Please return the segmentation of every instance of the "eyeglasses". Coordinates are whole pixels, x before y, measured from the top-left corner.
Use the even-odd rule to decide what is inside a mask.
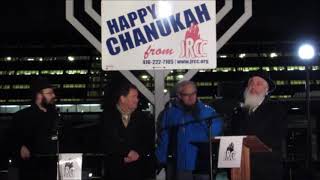
[[[180,93],[180,95],[185,97],[188,96],[188,97],[193,96],[197,94],[197,91],[195,91],[191,93]]]

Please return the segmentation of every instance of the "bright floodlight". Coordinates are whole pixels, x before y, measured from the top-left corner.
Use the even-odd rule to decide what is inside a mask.
[[[141,79],[148,79],[148,77],[149,76],[145,75],[140,76],[143,78]]]
[[[273,58],[278,57],[278,54],[274,52],[272,52],[271,54],[270,52],[270,57]]]
[[[182,79],[184,76],[180,74],[181,75],[177,75],[178,80],[179,79]]]
[[[158,14],[160,18],[165,18],[171,15],[172,13],[172,6],[170,2],[166,1],[158,1]]]
[[[76,59],[72,56],[68,56],[68,60],[70,61],[74,61]]]
[[[308,60],[312,59],[315,55],[315,51],[313,46],[309,44],[304,44],[300,46],[298,52],[299,57],[304,60]]]
[[[243,58],[247,55],[245,53],[241,53],[239,56],[239,58]]]

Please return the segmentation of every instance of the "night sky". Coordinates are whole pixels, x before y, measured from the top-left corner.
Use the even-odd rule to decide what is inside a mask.
[[[18,1],[2,1],[0,7],[0,46],[12,45],[45,44],[89,44],[65,19],[65,0],[20,0]],[[253,16],[240,30],[232,39],[231,42],[287,41],[299,41],[305,39],[320,40],[320,0],[253,0]],[[234,0],[234,8],[230,14],[218,25],[218,36],[222,34],[241,14],[243,10],[243,0]],[[83,0],[75,0],[77,8],[76,12],[76,16],[99,38],[99,27],[89,16],[84,13],[83,6]],[[94,0],[94,5],[98,10],[100,1]],[[217,1],[221,4],[222,0]]]

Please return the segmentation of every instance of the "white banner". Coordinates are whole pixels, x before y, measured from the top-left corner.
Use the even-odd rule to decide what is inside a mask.
[[[239,168],[241,164],[242,147],[243,143],[243,138],[247,136],[222,136],[220,137],[215,137],[216,139],[220,139],[219,153],[218,162],[218,168]]]
[[[102,21],[101,25],[102,62],[102,70],[135,70],[158,69],[212,69],[216,67],[216,13],[215,0],[198,1],[196,0],[192,1],[188,0],[182,1],[134,1],[102,0],[101,5],[101,13]]]
[[[61,153],[63,154],[59,154],[59,172],[57,172],[57,180],[81,180],[82,178],[82,154],[80,153]],[[59,177],[60,174],[60,179]]]

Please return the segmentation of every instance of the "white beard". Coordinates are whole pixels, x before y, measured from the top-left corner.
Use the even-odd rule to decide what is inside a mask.
[[[250,110],[254,110],[261,104],[265,97],[265,94],[262,93],[258,95],[253,94],[252,95],[246,87],[246,89],[244,93],[244,107],[248,108]]]

